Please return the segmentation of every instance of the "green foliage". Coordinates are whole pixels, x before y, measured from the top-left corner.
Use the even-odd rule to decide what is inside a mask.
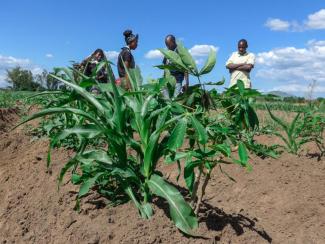
[[[279,132],[274,131],[273,134],[281,138],[285,144],[287,149],[289,153],[297,154],[300,147],[304,142],[305,141],[298,141],[299,134],[302,129],[303,129],[301,126],[297,127],[297,122],[301,114],[297,112],[297,114],[290,124],[287,123],[282,120],[273,114],[267,106],[267,108],[268,112],[271,118],[282,128],[285,133],[286,136],[284,136]]]
[[[39,90],[42,88],[40,84],[34,81],[33,73],[29,70],[22,69],[22,68],[18,66],[19,67],[14,68],[11,70],[7,70],[7,75],[6,79],[11,86],[14,90],[33,91]]]
[[[170,60],[171,65],[158,68],[184,71],[197,78],[199,84],[190,87],[186,92],[175,98],[165,99],[161,92],[167,88],[175,89],[170,75],[143,85],[139,68],[127,70],[132,89],[127,92],[116,85],[110,66],[107,61],[99,64],[98,69],[107,65],[109,84],[100,84],[96,79],[96,74],[86,76],[72,68],[64,68],[57,70],[53,78],[64,84],[66,88],[41,111],[27,118],[23,123],[36,118],[52,116],[47,128],[51,147],[62,146],[69,139],[74,140],[75,156],[68,161],[59,174],[59,183],[70,170],[72,183],[80,186],[77,203],[79,206],[79,199],[85,196],[91,189],[95,189],[110,200],[114,204],[119,204],[129,200],[133,202],[143,218],[151,218],[153,211],[151,204],[154,196],[164,198],[169,205],[170,216],[177,227],[186,234],[194,235],[194,230],[198,225],[197,215],[213,170],[217,165],[222,172],[232,179],[221,167],[221,164],[234,163],[251,171],[249,156],[249,143],[245,136],[249,131],[252,135],[260,123],[251,104],[253,99],[258,93],[254,90],[245,89],[241,81],[221,95],[215,89],[206,90],[204,85],[215,86],[222,85],[225,81],[217,82],[201,83],[201,76],[211,71],[216,63],[216,54],[212,50],[206,63],[200,71],[198,69],[188,50],[178,43],[178,53],[162,49],[162,53]],[[177,161],[180,175],[183,167],[183,175],[191,196],[191,204],[187,203],[179,191],[167,181],[157,169],[157,164],[162,159],[169,164]],[[238,145],[238,155],[234,156],[230,150]],[[100,92],[95,94],[88,91],[92,87]],[[181,168],[181,160],[185,160],[185,165]],[[51,152],[49,152],[48,163],[50,164]],[[201,195],[196,194],[201,186]],[[99,140],[104,143],[92,143]],[[202,183],[201,176],[205,177]]]

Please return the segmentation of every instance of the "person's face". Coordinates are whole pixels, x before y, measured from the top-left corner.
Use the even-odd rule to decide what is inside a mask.
[[[245,42],[241,42],[239,43],[238,44],[238,52],[242,55],[246,53],[247,46]]]
[[[101,60],[102,58],[102,54],[99,52],[98,51],[95,55],[95,59],[97,60]]]
[[[175,40],[174,42],[171,38],[167,38],[165,41],[166,47],[170,50],[175,50],[176,46]]]
[[[133,41],[129,44],[130,49],[135,50],[137,48],[138,44],[138,40],[137,39]]]

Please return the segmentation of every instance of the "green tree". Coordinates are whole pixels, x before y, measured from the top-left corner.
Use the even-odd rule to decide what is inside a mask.
[[[17,66],[11,70],[7,70],[7,74],[6,81],[7,81],[11,84],[13,89],[16,90],[29,90],[33,91],[38,90],[41,88],[41,84],[38,83],[34,81],[33,73],[29,70],[22,69],[21,67]]]
[[[43,87],[48,90],[57,90],[59,85],[59,81],[55,79],[51,76],[51,74],[54,75],[57,73],[53,72],[48,72],[48,71],[44,69],[41,74],[37,74],[35,77],[35,81]]]

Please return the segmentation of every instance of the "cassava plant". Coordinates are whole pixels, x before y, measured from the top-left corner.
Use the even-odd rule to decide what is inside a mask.
[[[243,140],[238,140],[238,136],[242,132],[238,129],[245,130],[258,126],[258,119],[254,111],[248,102],[248,96],[252,97],[258,93],[252,90],[245,89],[241,80],[237,85],[231,88],[222,96],[216,96],[216,89],[210,90],[205,89],[207,85],[211,86],[222,85],[225,81],[202,83],[201,80],[202,75],[209,73],[215,65],[216,61],[216,52],[211,50],[207,61],[203,67],[199,71],[193,58],[188,51],[181,43],[178,43],[177,52],[161,49],[160,50],[166,58],[170,60],[170,65],[159,65],[158,68],[170,70],[178,70],[189,74],[197,78],[198,84],[190,87],[183,94],[176,98],[171,99],[179,102],[180,105],[186,108],[188,112],[194,112],[192,115],[178,122],[173,131],[171,137],[175,135],[185,135],[189,143],[189,148],[181,149],[182,142],[172,149],[175,153],[172,158],[166,159],[167,163],[174,161],[180,164],[180,159],[185,159],[184,174],[186,185],[191,195],[191,205],[195,210],[195,214],[198,215],[203,198],[213,170],[217,166],[224,173],[228,176],[221,168],[222,164],[236,163],[250,170],[251,168],[248,162],[248,155],[245,144]],[[231,150],[231,146],[238,146],[238,158],[232,157]],[[219,104],[223,105],[217,109]]]

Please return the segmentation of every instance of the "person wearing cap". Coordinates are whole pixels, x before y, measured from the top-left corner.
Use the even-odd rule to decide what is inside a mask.
[[[120,78],[117,83],[120,83],[122,87],[126,90],[130,90],[131,88],[131,84],[126,71],[125,66],[127,69],[131,69],[135,68],[135,61],[133,55],[131,51],[136,49],[138,45],[138,34],[134,35],[131,30],[127,30],[123,32],[125,39],[126,46],[122,48],[121,52],[119,53],[117,66],[118,70],[118,73]],[[124,66],[123,64],[124,61]]]
[[[250,73],[253,68],[254,68],[255,60],[255,55],[252,53],[247,52],[248,45],[247,40],[243,39],[242,39],[238,41],[238,50],[237,52],[233,52],[232,54],[226,63],[226,67],[229,71],[231,76],[230,83],[230,87],[236,84],[237,84],[237,80],[242,80],[244,83],[245,88],[251,88],[252,86],[250,78]]]

